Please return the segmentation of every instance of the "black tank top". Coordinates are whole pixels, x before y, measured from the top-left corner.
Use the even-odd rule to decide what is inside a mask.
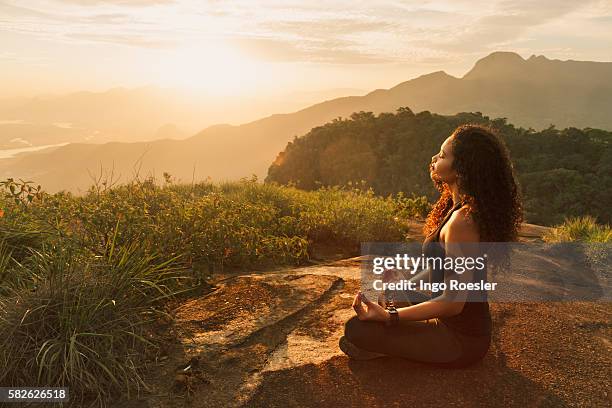
[[[488,301],[466,301],[462,310],[459,314],[449,317],[440,317],[439,319],[456,331],[469,336],[490,336],[492,327],[491,318]],[[460,202],[452,207],[434,232],[428,235],[423,242],[422,251],[425,256],[445,257],[445,252],[444,245],[439,242],[439,237],[441,229],[451,216],[453,212],[462,207],[464,203]],[[434,268],[430,270],[430,282],[436,282],[440,283],[444,282],[444,269]],[[443,291],[439,291],[431,296],[434,298],[441,295]],[[486,267],[483,275],[478,276],[486,280]],[[484,293],[482,298],[486,299],[486,293]],[[480,280],[476,278],[473,280]]]

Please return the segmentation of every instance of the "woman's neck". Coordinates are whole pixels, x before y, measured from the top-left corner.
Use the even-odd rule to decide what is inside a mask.
[[[453,206],[453,207],[457,205],[461,200],[460,194],[459,193],[458,188],[456,183],[451,184],[453,185],[449,185],[449,188],[452,194]]]

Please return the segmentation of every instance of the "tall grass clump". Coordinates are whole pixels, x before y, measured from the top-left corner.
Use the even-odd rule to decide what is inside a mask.
[[[556,226],[543,236],[543,240],[547,242],[564,242],[579,241],[595,243],[605,243],[612,242],[612,228],[608,225],[602,225],[597,223],[594,217],[587,215],[588,216],[566,218],[562,224]]]
[[[15,386],[70,386],[71,399],[100,403],[114,396],[129,396],[146,387],[143,377],[146,367],[146,360],[157,347],[155,340],[149,334],[153,323],[165,317],[162,309],[163,301],[175,293],[183,276],[182,268],[174,266],[172,260],[159,262],[155,256],[143,254],[136,244],[118,248],[105,258],[96,258],[68,249],[44,247],[42,251],[34,250],[26,265],[14,265],[13,269],[25,269],[21,274],[30,276],[31,287],[18,287],[3,285],[4,293],[0,300],[0,365],[4,368],[0,372],[0,383]],[[9,253],[2,252],[1,267],[6,271]]]

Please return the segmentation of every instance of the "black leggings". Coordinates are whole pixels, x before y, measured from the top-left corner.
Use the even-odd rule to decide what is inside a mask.
[[[450,368],[467,366],[481,359],[489,348],[490,336],[478,337],[467,336],[453,330],[438,318],[416,321],[402,321],[396,326],[386,326],[383,322],[371,321],[362,321],[354,316],[346,322],[344,334],[347,340],[356,346],[365,350],[382,353],[392,356],[400,357],[419,362],[432,364],[437,366]],[[409,304],[417,304],[430,299],[426,294],[411,290]]]

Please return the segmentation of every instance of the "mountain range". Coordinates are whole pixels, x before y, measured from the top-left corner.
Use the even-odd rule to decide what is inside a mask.
[[[216,181],[231,180],[255,174],[263,180],[271,163],[293,138],[301,136],[313,128],[339,117],[349,117],[353,112],[370,111],[376,114],[395,111],[400,107],[409,107],[414,113],[426,110],[445,115],[452,115],[461,112],[480,112],[492,118],[502,117],[517,126],[541,129],[554,125],[558,128],[570,127],[612,129],[612,62],[564,61],[533,55],[526,59],[513,52],[494,52],[476,62],[461,79],[438,71],[409,80],[389,89],[379,89],[362,96],[350,96],[331,99],[292,113],[276,114],[240,125],[213,125],[186,139],[162,139],[148,142],[92,144],[74,143],[0,161],[0,177],[18,177],[32,179],[51,192],[64,189],[76,192],[83,191],[92,183],[92,175],[103,175],[112,169],[119,182],[130,179],[137,173],[141,176],[152,174],[159,179],[165,171],[181,181],[199,180],[208,177]]]

